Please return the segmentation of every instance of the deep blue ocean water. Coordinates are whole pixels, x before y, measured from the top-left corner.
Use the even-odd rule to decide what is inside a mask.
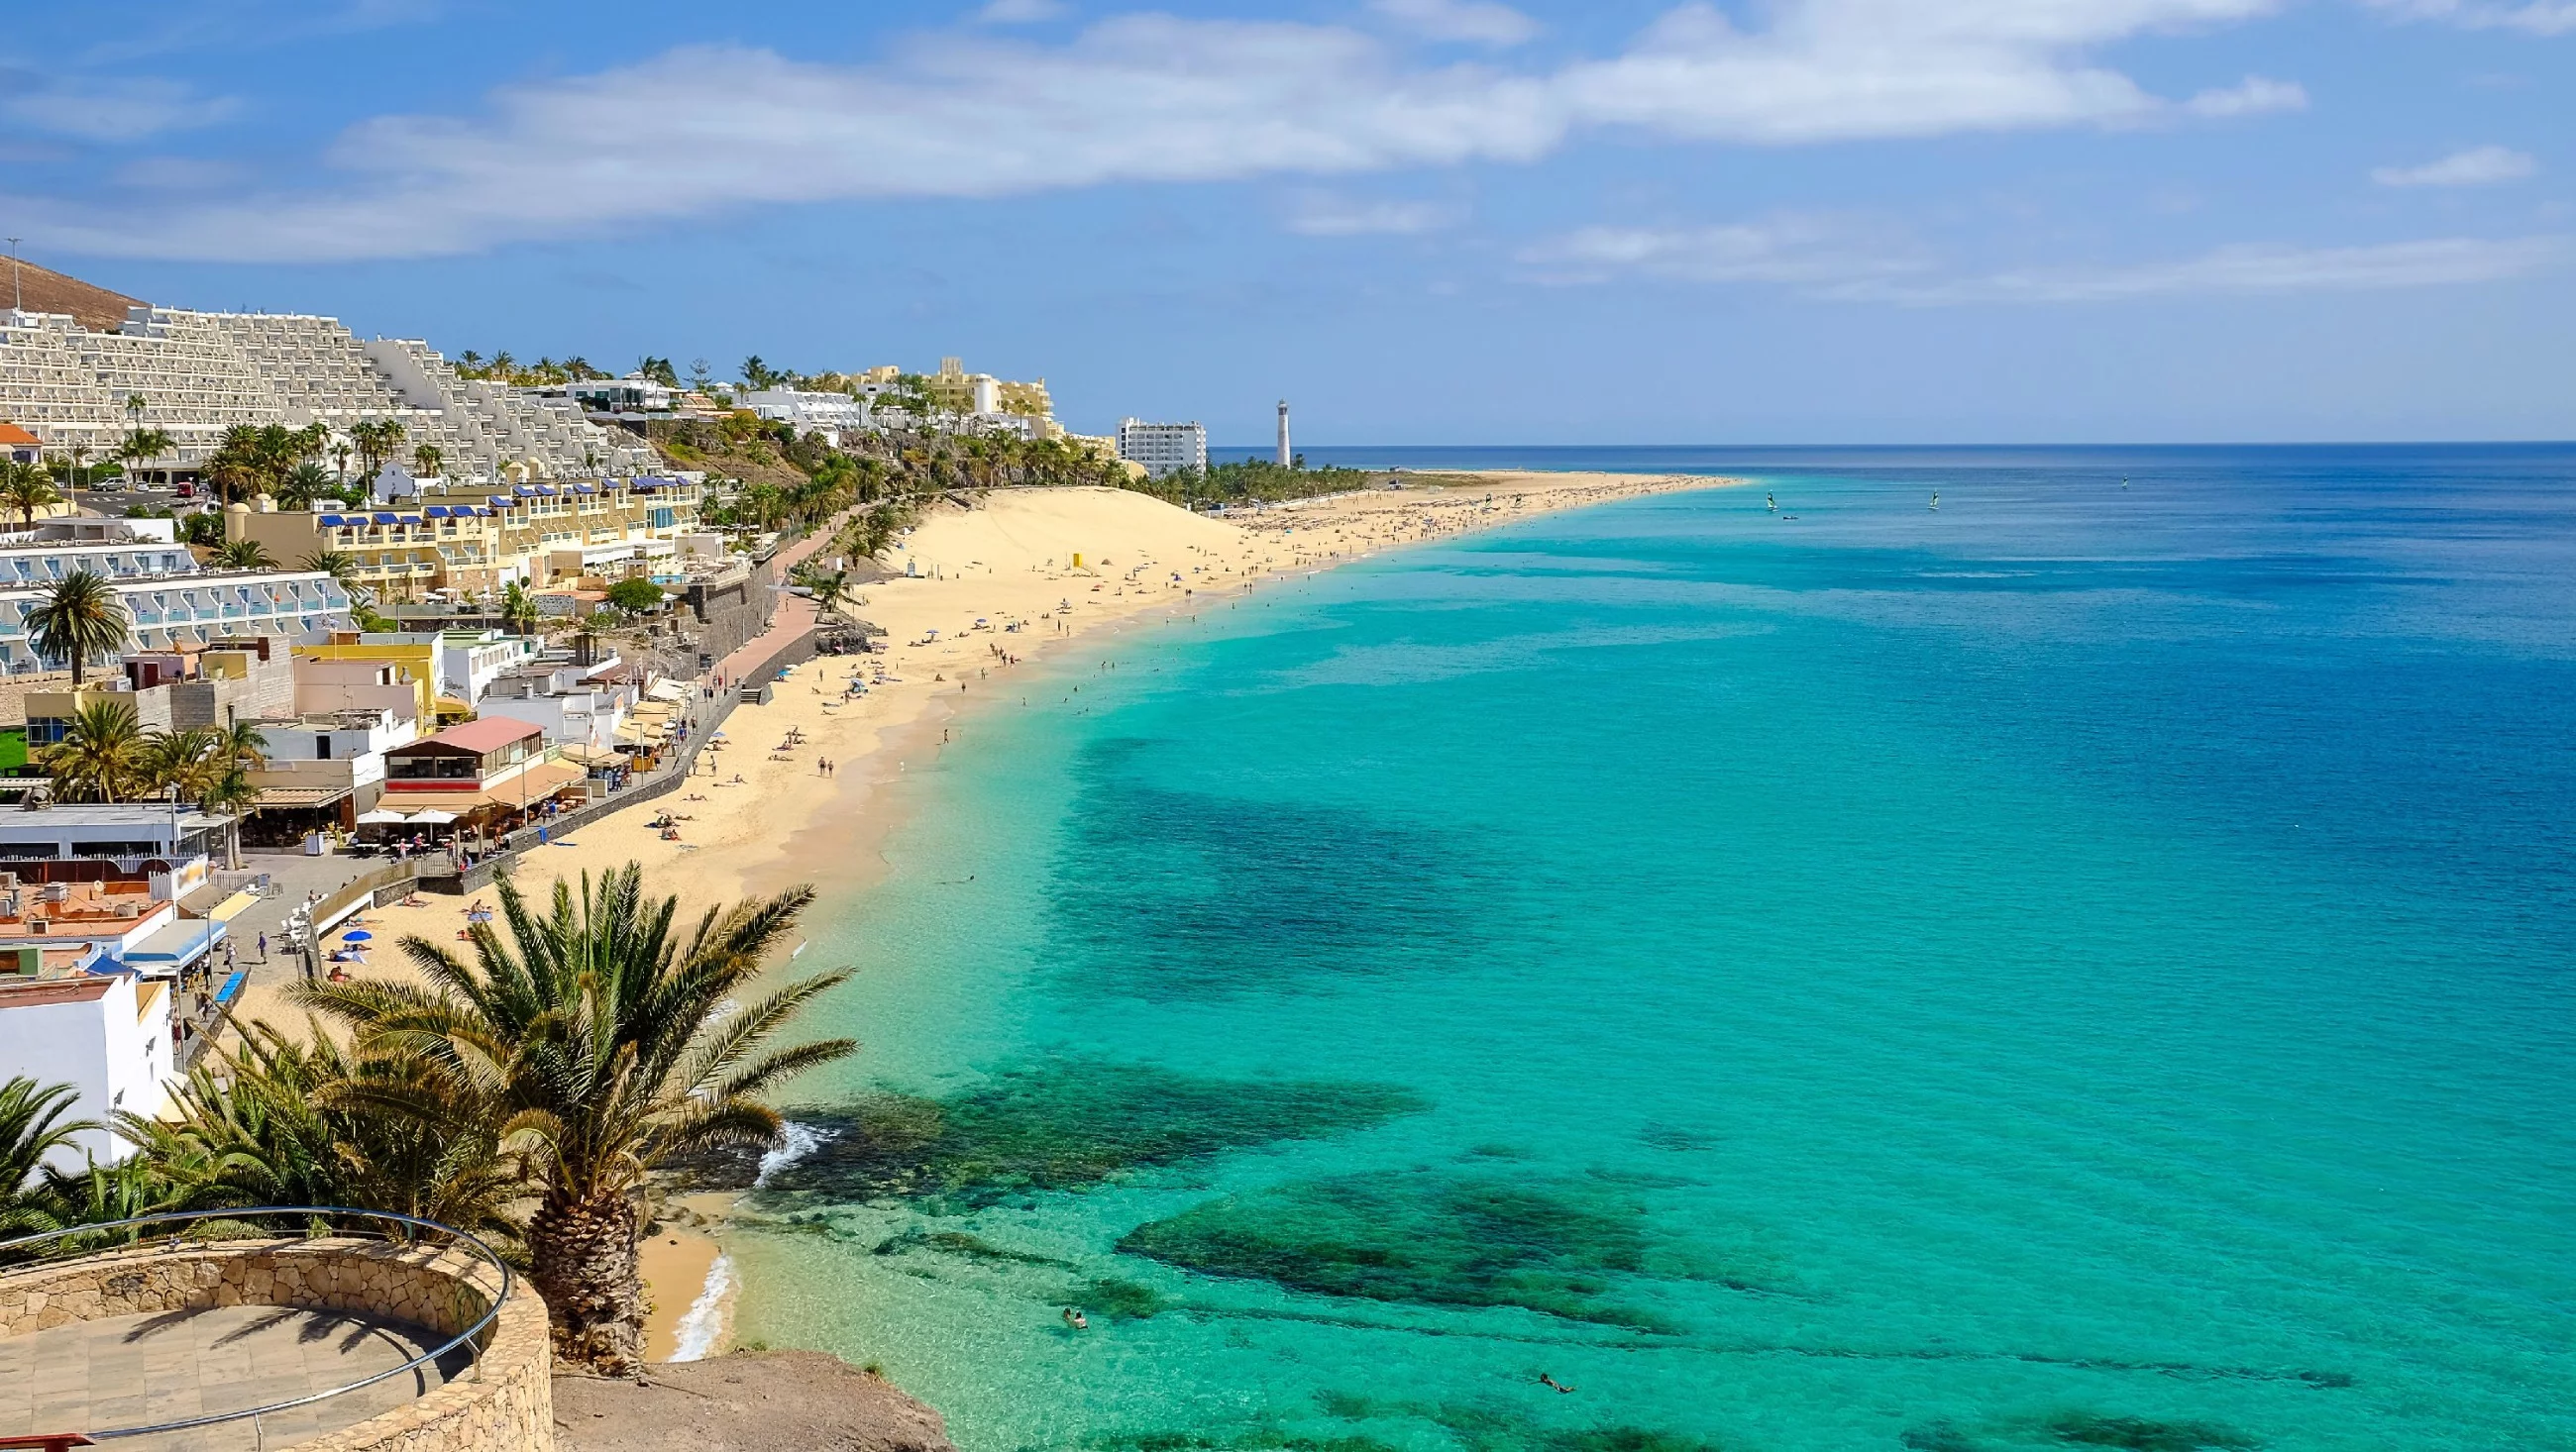
[[[1277,586],[1189,623],[1084,640],[912,770],[884,884],[817,908],[814,961],[864,970],[814,1021],[867,1041],[850,1066],[802,1086],[800,1118],[840,1137],[784,1175],[735,1244],[748,1284],[738,1336],[869,1360],[944,1411],[961,1446],[1620,1452],[2043,1448],[2520,1449],[2576,1445],[2576,448],[1803,451],[1309,451],[1314,461],[1747,473],[1755,483],[1555,516]]]

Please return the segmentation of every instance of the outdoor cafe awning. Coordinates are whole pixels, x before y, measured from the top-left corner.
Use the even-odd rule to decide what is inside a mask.
[[[590,767],[613,767],[627,764],[630,759],[622,753],[581,743],[577,743],[563,747],[562,755],[565,759]]]
[[[253,810],[288,808],[305,809],[331,805],[351,795],[352,788],[304,787],[262,787]]]

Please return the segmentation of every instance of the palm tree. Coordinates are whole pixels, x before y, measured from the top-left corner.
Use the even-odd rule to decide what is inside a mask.
[[[120,443],[114,455],[127,469],[130,477],[133,466],[171,451],[176,446],[173,437],[165,430],[136,426]]]
[[[70,801],[114,802],[147,787],[155,756],[138,725],[133,705],[114,696],[97,696],[81,701],[62,740],[41,750],[40,762],[54,782],[56,794]]]
[[[520,582],[511,580],[504,589],[501,605],[502,619],[522,636],[529,634],[540,614],[534,595]]]
[[[337,493],[332,474],[316,462],[308,460],[291,468],[280,482],[277,499],[282,508],[309,509],[318,498]]]
[[[405,426],[399,420],[366,420],[351,426],[348,434],[360,457],[364,485],[371,489],[378,474],[406,436]]]
[[[420,1216],[471,1232],[513,1234],[507,1210],[519,1190],[490,1125],[398,1110],[423,1107],[419,1062],[398,1052],[350,1053],[318,1028],[299,1041],[262,1022],[242,1026],[242,1041],[214,1065],[200,1067],[175,1089],[166,1120],[136,1119],[122,1126],[149,1159],[184,1187],[184,1197],[200,1207],[252,1204],[347,1205]]]
[[[0,1237],[39,1233],[60,1228],[60,1220],[40,1184],[46,1178],[44,1160],[56,1150],[74,1148],[78,1134],[100,1128],[95,1122],[62,1118],[79,1094],[75,1087],[67,1084],[41,1085],[30,1077],[13,1077],[0,1086]]]
[[[184,799],[199,799],[214,783],[223,768],[215,758],[218,735],[208,728],[188,728],[178,731],[146,735],[138,752],[137,773],[143,794],[159,794],[175,787]]]
[[[238,768],[221,768],[214,772],[197,799],[200,808],[210,813],[227,814],[237,819],[255,808],[264,789],[250,781],[247,772]],[[237,857],[238,841],[228,840],[228,857]],[[238,824],[237,820],[233,831],[237,838]]]
[[[210,557],[210,562],[222,568],[252,570],[276,569],[279,563],[259,541],[244,539],[229,541],[215,548]]]
[[[54,486],[48,472],[41,465],[0,459],[0,505],[16,510],[21,514],[22,528],[31,528],[36,510],[61,502],[62,496]]]
[[[363,592],[355,580],[360,563],[355,555],[344,551],[324,550],[307,556],[300,568],[324,573],[355,599]]]
[[[68,659],[75,693],[80,688],[88,659],[121,651],[131,637],[130,617],[109,582],[103,577],[86,569],[76,571],[47,588],[38,602],[24,613],[24,624],[34,647],[41,655]]]
[[[359,1051],[412,1055],[439,1099],[412,1112],[495,1125],[538,1201],[524,1235],[533,1284],[549,1308],[558,1356],[614,1375],[639,1368],[644,1305],[637,1258],[645,1178],[674,1157],[715,1147],[773,1142],[783,1122],[759,1096],[794,1074],[852,1053],[855,1043],[839,1038],[768,1050],[765,1045],[807,1003],[847,979],[847,970],[818,975],[748,998],[765,954],[778,944],[814,896],[810,886],[704,913],[690,932],[674,932],[678,898],[648,899],[639,866],[629,864],[598,881],[556,882],[550,912],[541,916],[506,879],[498,890],[508,938],[488,923],[472,927],[473,964],[429,937],[406,936],[401,949],[428,981],[418,985],[379,980],[301,985],[297,999],[348,1026]]]
[[[264,734],[252,722],[237,721],[215,731],[214,757],[229,769],[256,770],[265,768],[268,764],[267,749],[269,744]]]
[[[421,478],[430,478],[440,475],[443,465],[443,450],[436,445],[423,443],[414,449],[414,462]]]

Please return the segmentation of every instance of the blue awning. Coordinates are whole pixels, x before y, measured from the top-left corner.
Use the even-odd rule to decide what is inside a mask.
[[[424,516],[435,519],[442,519],[451,517],[452,511],[448,506],[435,505],[424,508]],[[464,512],[471,513],[470,507],[464,507]]]
[[[229,936],[226,922],[210,919],[184,919],[161,928],[124,953],[123,959],[127,968],[149,970],[183,968],[210,953]]]
[[[379,512],[372,516],[373,522],[380,525],[393,524],[399,522],[399,515],[389,512]]]

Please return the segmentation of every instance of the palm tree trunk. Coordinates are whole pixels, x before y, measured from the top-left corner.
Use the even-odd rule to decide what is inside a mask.
[[[534,1286],[548,1307],[556,1356],[606,1375],[633,1375],[643,1364],[644,1303],[638,1248],[640,1229],[636,1208],[623,1194],[611,1193],[583,1200],[550,1193],[530,1223],[526,1238]]]

